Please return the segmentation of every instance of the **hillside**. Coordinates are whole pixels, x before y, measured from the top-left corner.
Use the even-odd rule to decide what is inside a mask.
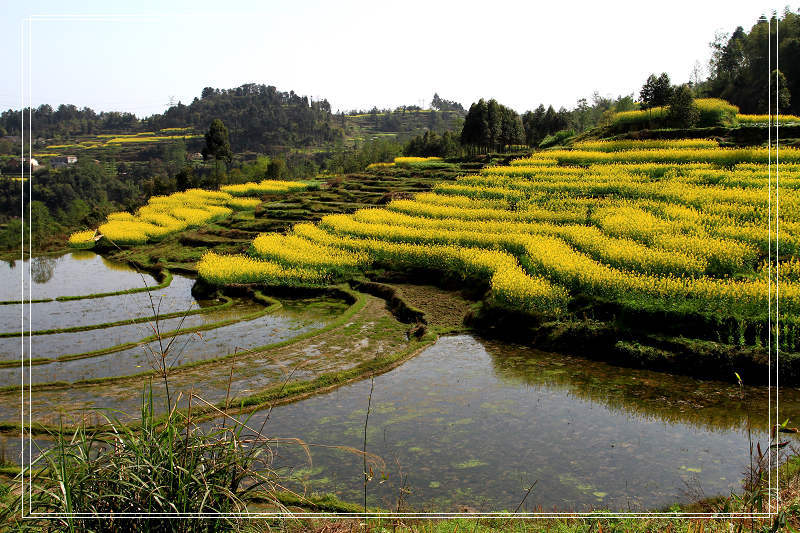
[[[34,155],[43,158],[66,154],[81,155],[95,159],[110,157],[125,161],[146,160],[153,155],[144,149],[166,142],[200,138],[214,119],[220,118],[228,128],[233,153],[248,152],[278,154],[295,151],[313,153],[330,151],[337,146],[351,146],[359,142],[384,137],[405,140],[426,130],[454,129],[464,115],[463,111],[435,111],[403,106],[393,110],[374,110],[361,114],[335,113],[326,99],[314,101],[293,91],[283,92],[272,86],[247,84],[233,89],[216,89],[208,87],[187,106],[179,102],[162,113],[139,119],[130,113],[96,112],[89,108],[80,109],[73,105],[60,105],[56,110],[45,104],[31,111],[32,134],[34,139]],[[9,151],[13,151],[19,140],[21,119],[19,110],[7,110],[0,115],[0,132],[5,132]],[[192,150],[201,140],[186,144]]]

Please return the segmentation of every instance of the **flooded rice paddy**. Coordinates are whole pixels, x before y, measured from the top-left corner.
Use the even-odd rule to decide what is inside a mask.
[[[325,373],[346,369],[374,357],[376,352],[402,349],[407,343],[404,335],[396,335],[392,341],[375,337],[390,328],[403,334],[405,325],[390,321],[391,317],[382,300],[367,296],[367,303],[362,311],[369,319],[345,324],[341,331],[337,328],[319,333],[289,344],[276,346],[266,351],[238,352],[235,357],[198,366],[177,368],[170,372],[170,390],[183,392],[184,400],[190,390],[209,402],[221,402],[229,395],[234,401],[269,387],[278,386],[288,379],[300,380],[311,379]],[[107,381],[100,384],[69,387],[63,386],[34,389],[29,405],[33,419],[48,424],[72,424],[84,418],[92,421],[103,420],[95,412],[112,410],[124,419],[139,414],[143,387],[151,383],[156,411],[162,412],[164,408],[165,389],[162,380],[143,377],[132,379]],[[316,299],[286,301],[282,310],[287,313],[295,313],[298,320],[312,320],[323,325],[340,316],[346,306],[343,302]],[[19,418],[19,391],[0,392],[0,420],[13,420]],[[342,333],[349,327],[359,335],[346,336]],[[240,338],[240,343],[250,337],[246,331]]]
[[[31,336],[30,341],[33,358],[56,358],[69,354],[77,354],[111,348],[125,343],[134,342],[154,334],[155,320],[138,323],[129,323],[111,327],[81,331],[48,334]],[[164,333],[179,329],[204,326],[215,322],[233,319],[262,310],[263,306],[246,299],[236,299],[231,306],[203,313],[158,320],[158,330]],[[11,360],[18,361],[20,357],[20,336],[0,337],[0,361]],[[219,304],[225,300],[212,303]],[[28,342],[26,337],[26,348]]]
[[[109,260],[91,251],[81,250],[58,256],[45,255],[22,261],[4,262],[0,263],[0,280],[4,280],[0,287],[0,301],[21,300],[24,275],[24,298],[29,298],[29,290],[33,299],[41,299],[125,290],[144,286],[142,275],[129,265]],[[144,280],[147,285],[156,285],[157,281],[151,275],[144,273]]]
[[[740,489],[744,470],[749,463],[748,411],[755,439],[766,445],[766,391],[746,389],[751,399],[742,402],[737,387],[666,374],[626,369],[463,335],[443,338],[401,367],[375,378],[368,432],[368,450],[384,459],[386,479],[377,470],[368,490],[370,504],[394,509],[401,486],[412,490],[404,499],[416,509],[451,511],[464,506],[481,510],[514,510],[531,484],[538,482],[525,507],[567,511],[600,508],[644,510],[688,500],[697,489],[710,496]],[[365,380],[323,395],[273,409],[265,432],[271,436],[296,437],[312,444],[362,447],[365,415],[371,381]],[[296,447],[281,445],[278,463],[286,474],[313,491],[334,492],[342,499],[359,502],[363,497],[362,458],[351,453],[311,446],[312,465]],[[782,390],[782,416],[796,419],[800,412],[800,396],[797,390]],[[260,427],[267,413],[255,413],[249,427]]]
[[[25,305],[25,330],[37,331],[75,327],[113,322],[138,317],[149,317],[154,315],[154,309],[160,315],[183,312],[200,307],[204,302],[197,302],[191,294],[191,288],[195,281],[188,277],[174,274],[170,286],[150,292],[146,291],[99,298],[34,303]],[[0,306],[0,326],[4,332],[20,331],[21,304]],[[106,271],[106,276],[113,277],[115,271]],[[144,287],[140,281],[139,287]]]
[[[72,382],[89,379],[136,374],[153,368],[154,357],[169,345],[168,361],[174,366],[215,358],[229,354],[287,340],[305,332],[323,327],[325,323],[324,317],[317,314],[313,316],[300,310],[286,307],[255,319],[242,321],[197,333],[189,333],[143,344],[102,355],[33,366],[25,372],[30,377],[26,381],[34,384],[58,381]],[[20,367],[0,368],[0,387],[20,383]],[[230,311],[242,313],[238,317],[263,309],[256,304],[244,305],[232,307]],[[35,335],[32,339],[33,354],[38,355],[37,346],[43,340]],[[139,339],[154,332],[147,332],[148,324],[139,324],[142,330]],[[341,307],[331,309],[331,316],[335,316],[337,311],[341,311]],[[197,314],[199,321],[206,316]]]

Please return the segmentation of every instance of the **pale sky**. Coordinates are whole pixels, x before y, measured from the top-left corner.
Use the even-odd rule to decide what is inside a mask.
[[[695,60],[706,66],[710,55],[709,43],[717,31],[732,32],[739,24],[748,31],[761,14],[783,10],[787,4],[758,0],[738,1],[543,1],[367,1],[257,1],[215,2],[201,1],[77,2],[1,0],[0,36],[1,44],[0,109],[21,108],[22,27],[25,19],[32,15],[30,42],[30,94],[33,105],[69,103],[101,110],[130,111],[142,116],[164,111],[171,96],[188,104],[206,86],[228,89],[246,83],[262,83],[306,95],[327,98],[335,110],[429,103],[434,92],[467,106],[481,97],[492,97],[522,113],[542,103],[570,107],[594,91],[613,96],[637,92],[649,73],[666,71],[675,83],[688,81]]]

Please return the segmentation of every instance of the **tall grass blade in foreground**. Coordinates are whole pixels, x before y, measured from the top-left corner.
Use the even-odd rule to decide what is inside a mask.
[[[263,440],[241,437],[247,422],[229,427],[205,429],[192,421],[192,394],[186,413],[175,408],[159,419],[154,412],[152,389],[149,385],[143,392],[140,427],[128,427],[114,416],[106,416],[104,428],[91,430],[81,427],[71,434],[54,434],[55,446],[41,453],[22,474],[31,476],[32,496],[17,496],[0,514],[0,523],[22,531],[148,531],[203,532],[240,530],[246,522],[247,505],[256,501],[284,510],[280,503],[270,496],[278,490],[278,478],[270,468],[271,454]],[[23,497],[27,515],[41,513],[43,518],[19,520]],[[214,518],[196,518],[198,513],[222,515]],[[245,514],[241,519],[230,514]],[[47,514],[62,516],[50,519]]]

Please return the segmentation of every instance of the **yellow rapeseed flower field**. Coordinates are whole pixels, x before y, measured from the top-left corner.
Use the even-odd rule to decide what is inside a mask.
[[[726,318],[765,320],[769,272],[782,283],[778,295],[781,313],[794,317],[800,310],[800,149],[781,148],[780,210],[775,192],[775,171],[766,148],[724,149],[711,139],[596,141],[578,143],[574,148],[550,150],[436,185],[432,191],[393,201],[383,207],[326,216],[318,224],[298,223],[288,235],[262,234],[256,238],[246,256],[205,255],[197,267],[201,277],[215,283],[326,284],[355,276],[360,270],[373,267],[422,268],[484,281],[494,302],[511,308],[554,315],[563,311],[572,295],[585,294],[629,305],[669,310],[680,309]],[[153,228],[192,223],[214,209],[229,209],[232,201],[188,191],[181,196],[151,199],[152,210],[142,208],[135,222],[119,214],[121,229],[151,240]],[[278,191],[274,183],[263,182],[225,187],[222,193],[233,195]],[[729,111],[721,102],[703,102],[709,110]],[[778,250],[780,261],[768,262],[768,250]],[[421,159],[398,158],[398,164],[413,164]]]
[[[236,210],[252,210],[261,202],[258,198],[238,197],[224,191],[212,191],[200,189],[191,189],[165,196],[154,196],[149,199],[148,204],[138,209],[136,213],[116,212],[109,214],[106,222],[98,228],[99,234],[107,240],[117,245],[136,245],[159,240],[170,234],[190,228],[198,227],[228,217]],[[276,182],[275,183],[283,187],[284,192],[299,187],[293,182]],[[70,237],[70,243],[80,242],[85,232],[77,232]],[[83,247],[92,247],[95,241],[83,243]]]

